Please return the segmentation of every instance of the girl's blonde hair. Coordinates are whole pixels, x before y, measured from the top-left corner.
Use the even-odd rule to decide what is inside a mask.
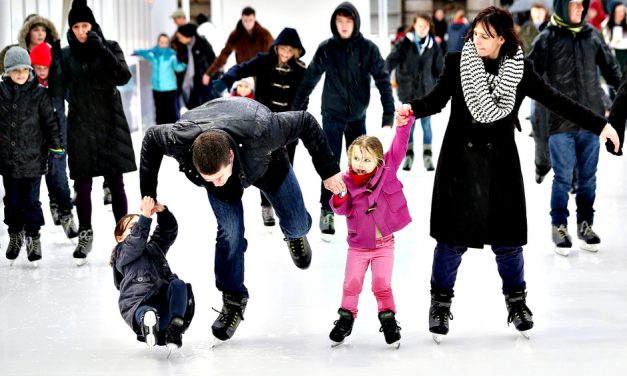
[[[139,215],[137,214],[127,214],[120,219],[117,223],[114,230],[114,237],[119,244],[118,238],[122,236],[125,231],[128,224],[133,218]],[[116,261],[116,250],[117,246],[113,248],[110,259],[109,265],[113,267]]]
[[[354,151],[358,148],[363,151],[365,150],[374,157],[377,161],[377,166],[383,166],[384,162],[384,158],[383,147],[380,141],[377,137],[365,135],[360,136],[352,142],[348,149],[349,167],[351,162],[352,156]]]

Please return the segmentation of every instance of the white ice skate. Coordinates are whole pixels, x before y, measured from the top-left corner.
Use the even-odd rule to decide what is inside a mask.
[[[146,344],[152,349],[155,346],[157,341],[155,329],[157,324],[157,317],[155,311],[151,310],[147,310],[144,315],[142,322],[144,329],[148,333],[144,333],[145,340]]]

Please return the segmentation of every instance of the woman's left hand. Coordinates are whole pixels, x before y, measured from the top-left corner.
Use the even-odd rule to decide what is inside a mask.
[[[608,123],[609,124],[606,124],[601,133],[600,136],[603,143],[606,143],[608,140],[612,142],[614,146],[614,153],[618,153],[620,146],[620,140],[618,135],[615,129]]]

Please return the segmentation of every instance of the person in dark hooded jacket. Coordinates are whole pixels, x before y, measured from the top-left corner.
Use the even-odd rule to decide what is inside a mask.
[[[25,49],[30,53],[35,46],[43,42],[52,44],[60,39],[58,32],[54,24],[48,19],[36,14],[30,14],[25,20],[19,32],[17,42],[19,43],[6,46],[0,53],[0,74],[4,73],[4,57],[9,48],[15,46],[19,46]]]
[[[120,93],[116,87],[126,84],[131,79],[131,74],[125,61],[124,54],[117,42],[106,40],[101,30],[85,0],[75,0],[68,16],[69,29],[66,36],[70,45],[61,50],[58,42],[53,45],[53,62],[51,66],[50,89],[54,97],[63,98],[67,95],[69,106],[68,121],[67,148],[70,176],[75,182],[77,211],[79,222],[79,240],[73,256],[78,265],[85,264],[93,243],[91,193],[93,177],[103,176],[111,191],[113,213],[116,224],[127,212],[127,201],[122,174],[137,170],[129,127],[124,114]]]
[[[322,121],[325,134],[331,148],[339,163],[342,152],[342,138],[345,138],[346,148],[358,137],[366,133],[366,113],[370,99],[370,84],[372,76],[380,93],[383,110],[382,126],[393,126],[394,102],[389,74],[379,50],[373,42],[365,38],[360,31],[360,16],[355,6],[349,2],[342,2],[333,12],[330,21],[330,25],[333,36],[320,44],[305,74],[292,105],[293,110],[306,110],[308,98],[324,73],[325,78],[322,96]],[[329,241],[335,233],[334,215],[329,204],[331,194],[321,186],[321,211],[319,224],[323,239]]]
[[[300,58],[306,53],[296,29],[290,28],[284,28],[272,45],[269,51],[259,53],[253,58],[228,70],[221,79],[213,81],[214,86],[219,87],[223,81],[222,88],[230,87],[236,81],[245,77],[257,77],[255,89],[255,99],[269,108],[272,112],[280,112],[289,111],[298,88],[305,74],[306,66]],[[262,215],[265,226],[275,226],[275,221],[272,206],[265,196],[261,194]],[[293,165],[295,152],[298,140],[286,145],[289,162]],[[275,151],[273,157],[278,159],[285,158],[285,149]]]
[[[549,83],[565,95],[588,107],[601,116],[605,114],[602,92],[597,71],[597,66],[608,84],[617,89],[621,79],[621,73],[614,57],[599,32],[584,21],[590,0],[554,0],[553,7],[555,11],[548,26],[536,37],[528,57],[532,60],[537,71]],[[596,135],[577,124],[551,112],[548,116],[549,135],[548,140],[551,162],[554,173],[550,203],[551,211],[552,239],[555,245],[555,253],[567,257],[572,247],[572,241],[568,231],[568,204],[574,169],[577,173],[576,203],[577,207],[577,236],[580,240],[580,248],[593,252],[599,251],[600,238],[592,228],[594,221],[594,205],[596,194],[596,173],[599,156],[600,142]]]

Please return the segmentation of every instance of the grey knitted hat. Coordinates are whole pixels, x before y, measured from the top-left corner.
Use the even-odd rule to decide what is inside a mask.
[[[16,70],[22,68],[27,68],[32,70],[31,62],[30,57],[27,51],[23,47],[14,46],[9,49],[6,54],[4,58],[4,64],[5,72],[8,73],[11,71]]]

